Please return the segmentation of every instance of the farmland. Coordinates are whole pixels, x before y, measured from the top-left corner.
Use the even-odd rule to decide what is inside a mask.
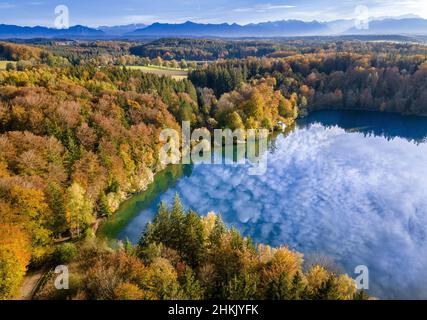
[[[134,70],[139,70],[145,73],[151,74],[155,74],[161,76],[169,76],[177,80],[179,80],[186,79],[188,75],[188,70],[186,69],[171,68],[158,66],[150,65],[146,66],[126,66],[126,68]]]
[[[16,62],[12,61],[0,61],[0,70],[6,70],[6,67],[8,63],[16,64]]]

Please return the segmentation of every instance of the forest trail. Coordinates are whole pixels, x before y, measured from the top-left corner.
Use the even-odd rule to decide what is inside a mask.
[[[45,269],[40,269],[40,270],[28,273],[25,277],[22,286],[21,286],[19,295],[17,296],[17,300],[32,300],[33,297],[35,293],[35,291],[40,281],[45,273]]]

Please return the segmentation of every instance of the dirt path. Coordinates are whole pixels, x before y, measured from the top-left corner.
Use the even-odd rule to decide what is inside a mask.
[[[38,270],[32,271],[27,273],[21,286],[20,291],[16,299],[19,300],[32,300],[40,283],[40,282],[50,269],[49,265],[45,265],[45,266]],[[54,240],[55,244],[59,244],[71,241],[70,237],[63,238]],[[95,233],[98,228],[102,220],[98,219],[95,224],[94,229]]]
[[[17,300],[31,300],[33,297],[38,284],[41,279],[45,273],[45,269],[42,269],[37,271],[29,273],[25,276],[23,283],[21,287],[20,292],[17,298]]]

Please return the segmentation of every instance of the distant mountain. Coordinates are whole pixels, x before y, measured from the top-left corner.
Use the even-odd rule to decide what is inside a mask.
[[[38,26],[34,27],[24,27],[13,25],[0,25],[0,39],[14,38],[21,39],[44,38],[60,38],[71,39],[88,38],[93,39],[136,38],[189,37],[228,37],[232,38],[245,37],[280,37],[358,35],[411,35],[416,36],[427,35],[427,20],[412,15],[391,18],[383,17],[370,21],[368,30],[355,28],[355,20],[349,19],[336,20],[327,22],[291,20],[285,20],[244,25],[223,23],[219,24],[205,24],[188,21],[180,24],[157,23],[147,26],[143,24],[134,24],[118,26],[102,26],[96,29],[78,25],[67,29],[56,29]]]
[[[143,29],[148,26],[144,24],[128,24],[130,25],[110,26],[102,26],[98,27],[98,30],[100,30],[109,35],[120,36],[133,32],[139,29]]]
[[[204,36],[225,37],[265,37],[288,36],[295,36],[312,35],[327,34],[331,31],[327,24],[314,21],[310,22],[306,22],[295,20],[282,20],[284,21],[269,22],[254,24],[243,25],[223,23],[224,24],[201,24],[188,21],[180,24],[155,23],[143,29],[138,29],[133,32],[128,34],[128,36],[155,36],[159,37],[168,36],[187,36],[200,37]]]
[[[33,38],[50,38],[67,37],[76,38],[97,37],[101,37],[105,35],[103,31],[94,29],[79,25],[74,26],[67,29],[57,29],[38,26],[34,27],[25,27],[13,25],[0,24],[0,39],[15,38],[20,38],[24,39]]]
[[[257,24],[250,24],[243,27],[250,37],[251,34],[255,34],[258,36],[295,36],[318,35],[323,35],[330,34],[332,31],[326,23],[317,22],[317,21],[306,22],[298,20],[282,20],[282,21],[259,23]]]
[[[368,30],[355,28],[355,20],[349,19],[344,19],[325,22],[312,21],[308,22],[297,20],[286,20],[243,25],[235,24],[201,24],[188,21],[181,24],[154,23],[153,25],[131,32],[126,36],[136,37],[140,36],[163,37],[175,36],[192,37],[205,37],[209,36],[218,37],[263,37],[308,36],[343,35],[351,34],[356,35],[403,35],[407,34],[414,35],[427,35],[427,20],[418,17],[413,15],[392,18],[384,17],[370,21]]]
[[[232,33],[233,34],[240,34],[242,30],[242,26],[235,24],[230,25],[226,23],[222,24],[199,24],[188,21],[181,24],[155,23],[145,28],[136,30],[127,35],[134,36],[202,36],[219,36]]]
[[[427,20],[420,18],[410,18],[396,19],[387,18],[379,20],[374,20],[369,22],[369,29],[358,29],[354,26],[345,32],[347,34],[396,34],[427,35]]]
[[[392,16],[384,16],[378,17],[371,20],[378,20],[393,19],[397,20],[406,19],[424,19],[421,16],[413,14],[404,14],[406,15]]]
[[[332,36],[333,35],[337,35],[341,34],[354,27],[355,25],[355,20],[353,19],[338,19],[340,20],[335,20],[327,22],[326,23],[331,31]]]

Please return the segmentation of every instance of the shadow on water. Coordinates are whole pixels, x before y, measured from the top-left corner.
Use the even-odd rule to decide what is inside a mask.
[[[141,212],[145,212],[144,224],[150,222],[157,210],[157,205],[159,202],[160,196],[169,190],[174,189],[179,180],[182,178],[191,176],[195,164],[181,164],[177,165],[171,165],[162,171],[156,174],[153,182],[145,191],[135,194],[121,204],[118,210],[108,219],[102,223],[98,235],[112,240],[117,239],[121,239],[122,232]],[[220,156],[222,163],[240,163],[246,159],[252,162],[254,159],[247,158],[246,145],[238,144],[226,146],[222,148],[213,148],[211,157],[208,161],[216,161],[215,158]],[[267,139],[267,149],[262,152],[274,152],[275,146],[275,139],[279,133],[275,133]],[[256,141],[256,157],[261,157],[259,146],[260,141]],[[284,134],[291,132],[294,128],[294,126],[287,129]]]
[[[192,175],[193,165],[175,165],[168,167],[164,170],[156,174],[154,181],[145,191],[134,195],[126,201],[122,203],[118,210],[113,216],[103,223],[99,231],[99,235],[111,239],[116,239],[120,233],[128,224],[136,216],[141,212],[149,208],[159,195],[174,187],[180,178],[186,176],[188,177]]]
[[[375,112],[347,111],[337,111],[332,110],[328,111],[320,111],[314,112],[305,118],[298,121],[298,127],[306,127],[317,122],[327,127],[336,126],[340,127],[349,132],[360,132],[368,136],[372,135],[384,137],[389,140],[398,137],[418,143],[426,142],[427,138],[427,118],[415,116],[402,116],[398,114]]]

